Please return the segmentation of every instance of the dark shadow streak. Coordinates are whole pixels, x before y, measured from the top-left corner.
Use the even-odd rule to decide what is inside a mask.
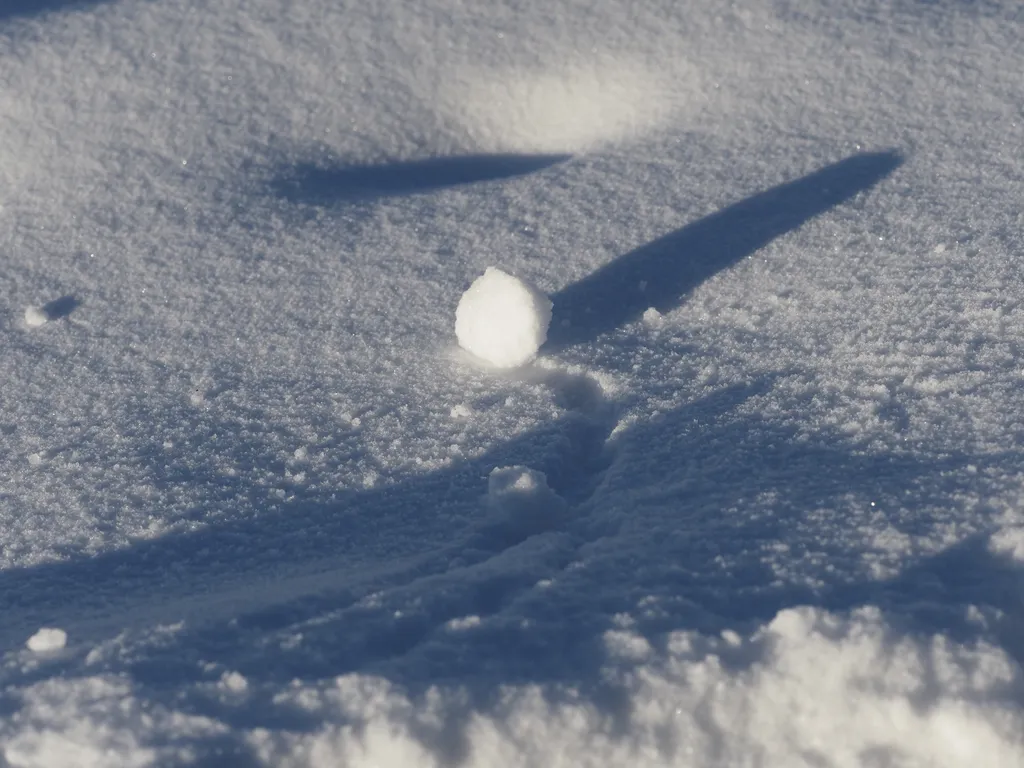
[[[857,154],[797,180],[766,190],[632,251],[552,296],[555,314],[548,342],[548,350],[587,341],[637,319],[649,306],[665,312],[679,306],[686,294],[720,271],[730,267],[778,237],[797,228],[810,219],[838,205],[877,183],[902,164],[902,158],[895,152]]]
[[[479,182],[500,180],[529,174],[567,160],[569,155],[473,155],[433,158],[372,166],[350,166],[324,167],[313,164],[298,165],[270,182],[273,193],[291,202],[321,205],[329,205],[341,201],[411,194]]]

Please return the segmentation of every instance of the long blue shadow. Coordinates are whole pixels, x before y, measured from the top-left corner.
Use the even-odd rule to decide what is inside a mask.
[[[536,155],[493,154],[443,157],[376,165],[323,167],[313,164],[302,164],[287,170],[272,181],[271,186],[274,193],[292,202],[319,205],[329,205],[343,201],[405,195],[481,182],[501,180],[530,174],[567,160],[569,155]]]
[[[762,192],[679,229],[626,254],[554,295],[554,318],[548,344],[549,350],[587,341],[637,319],[649,306],[665,312],[677,307],[689,292],[717,273],[733,265],[785,233],[795,230],[808,220],[844,202],[883,179],[903,163],[901,156],[894,152],[857,154],[799,179]]]

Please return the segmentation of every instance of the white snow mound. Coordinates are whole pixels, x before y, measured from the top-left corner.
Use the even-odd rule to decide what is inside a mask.
[[[60,650],[66,646],[67,638],[67,634],[63,629],[55,628],[41,628],[27,640],[26,645],[30,651],[38,653],[50,652]]]
[[[515,535],[527,535],[549,529],[565,511],[565,501],[549,486],[545,473],[520,465],[494,468],[489,475],[487,502],[490,508],[499,514],[502,525]]]
[[[476,356],[500,368],[512,368],[530,362],[545,341],[552,314],[552,303],[546,295],[535,287],[495,267],[488,267],[483,275],[475,280],[463,295],[457,308],[455,330],[460,345]]]
[[[499,503],[503,499],[513,496],[534,496],[546,492],[548,488],[545,474],[521,465],[505,467],[494,468],[488,477],[488,498],[494,503]]]

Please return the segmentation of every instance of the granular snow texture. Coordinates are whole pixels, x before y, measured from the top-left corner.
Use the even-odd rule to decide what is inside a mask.
[[[189,766],[443,768],[523,767],[1016,768],[1024,765],[1024,122],[1024,11],[1019,0],[644,0],[216,0],[0,0],[0,765],[18,768]]]

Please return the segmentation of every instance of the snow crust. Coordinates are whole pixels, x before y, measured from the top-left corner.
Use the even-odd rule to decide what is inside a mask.
[[[816,766],[1023,766],[1024,472],[1020,454],[1024,323],[1023,117],[1024,24],[1019,3],[882,0],[543,2],[196,0],[0,2],[0,487],[0,764],[15,766]],[[456,339],[479,359],[452,349],[453,310],[472,275],[485,282],[456,316]]]
[[[455,332],[461,346],[483,360],[499,368],[513,368],[523,365],[533,359],[546,339],[552,311],[552,303],[539,289],[495,267],[490,267],[463,293],[456,310]]]

